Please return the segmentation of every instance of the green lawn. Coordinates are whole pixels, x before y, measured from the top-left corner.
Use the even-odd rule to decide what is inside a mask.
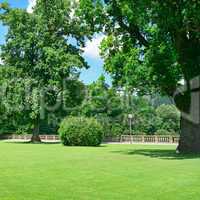
[[[200,200],[200,157],[190,156],[178,156],[174,154],[175,146],[130,145],[104,145],[98,148],[72,147],[65,147],[59,144],[25,144],[0,142],[0,200],[112,200],[172,200]]]

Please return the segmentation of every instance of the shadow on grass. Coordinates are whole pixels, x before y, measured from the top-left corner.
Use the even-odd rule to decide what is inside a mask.
[[[60,145],[64,146],[60,141],[51,142],[53,141],[47,142],[43,141],[38,143],[33,143],[30,141],[5,141],[5,143],[16,144],[36,144],[34,145],[41,144],[49,145],[58,144],[62,144]],[[65,146],[66,147],[81,147],[86,148],[84,147],[90,148],[88,147],[93,148],[98,148],[107,147],[107,145],[103,144],[99,146]]]
[[[37,144],[35,145],[40,144],[46,144],[44,145],[48,144],[46,145],[53,144],[61,144],[61,142],[57,141],[59,142],[45,142],[43,141],[39,143],[35,143],[28,141],[6,141],[6,143],[15,144]]]
[[[92,146],[83,146],[69,145],[64,146],[66,145],[61,145],[64,147],[69,148],[67,147],[72,148],[70,147],[77,148],[96,148],[94,149],[100,148],[109,147],[106,145]]]
[[[149,157],[154,158],[164,159],[169,160],[175,160],[192,159],[200,159],[200,154],[177,154],[175,150],[161,149],[134,149],[136,150],[119,151],[113,151],[113,153],[119,153],[127,155],[140,155]]]

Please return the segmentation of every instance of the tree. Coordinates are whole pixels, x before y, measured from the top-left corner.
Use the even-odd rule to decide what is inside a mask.
[[[24,105],[22,100],[24,96],[23,94],[24,92],[25,85],[27,85],[30,81],[20,78],[20,70],[18,70],[13,67],[0,66],[0,113],[1,117],[0,122],[0,132],[3,133],[9,133],[16,132],[19,130],[27,130],[30,125],[28,121],[29,117],[28,118],[27,112],[23,112],[24,110]]]
[[[4,25],[8,26],[8,33],[6,37],[6,43],[1,48],[1,56],[7,68],[11,67],[20,72],[19,77],[23,83],[24,80],[29,80],[28,94],[24,94],[21,99],[26,106],[24,108],[23,113],[28,113],[28,118],[32,123],[33,134],[32,141],[40,141],[39,134],[40,124],[41,118],[45,118],[45,112],[54,112],[56,108],[66,113],[66,110],[63,110],[64,105],[76,106],[83,98],[79,95],[80,93],[79,89],[83,88],[81,83],[77,80],[79,73],[79,69],[88,67],[82,56],[82,51],[81,49],[84,45],[86,37],[91,35],[91,31],[88,26],[80,23],[80,18],[75,14],[72,15],[73,10],[76,6],[76,4],[65,0],[56,1],[38,0],[33,13],[27,13],[26,10],[10,8],[7,3],[0,3],[0,19]],[[69,37],[76,39],[78,45],[71,45]],[[15,84],[11,86],[15,89]],[[25,92],[27,88],[23,87]]]
[[[167,95],[173,97],[176,90],[179,85],[179,80],[185,79],[187,90],[182,93],[177,94],[175,99],[176,105],[182,112],[181,123],[181,137],[178,148],[179,152],[200,152],[200,121],[192,121],[185,117],[184,113],[190,113],[192,92],[198,92],[199,97],[199,85],[191,84],[191,80],[200,75],[200,36],[199,32],[200,22],[200,5],[199,1],[178,0],[165,0],[167,1],[149,0],[140,1],[134,0],[106,0],[101,4],[104,8],[101,13],[105,13],[104,18],[99,22],[105,24],[104,29],[106,37],[102,44],[102,55],[105,60],[105,69],[111,74],[114,79],[116,84],[122,85],[127,84],[138,91],[147,92],[155,90]],[[81,0],[82,4],[93,6],[95,7],[95,3],[100,1],[85,0]],[[198,111],[197,118],[199,119],[200,108],[199,110],[198,99],[195,106]],[[86,19],[94,17],[89,12]],[[87,13],[87,11],[82,5],[82,10]]]
[[[123,113],[123,108],[122,101],[120,97],[115,88],[112,88],[107,85],[104,76],[100,76],[99,79],[88,86],[88,93],[80,109],[81,110],[80,114],[87,117],[93,117],[97,118],[100,123],[104,126],[104,133],[109,135],[113,134],[111,132],[113,126],[117,125],[115,124],[120,124],[123,120],[122,111]]]
[[[164,129],[168,131],[169,132],[175,133],[179,133],[180,125],[180,114],[177,108],[173,105],[164,105],[164,104],[160,106],[156,109],[156,114],[158,118],[161,121],[159,129]]]

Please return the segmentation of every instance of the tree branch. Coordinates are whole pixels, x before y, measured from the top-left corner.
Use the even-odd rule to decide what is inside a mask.
[[[112,3],[113,9],[114,9],[116,13],[115,16],[117,21],[122,28],[130,34],[130,36],[137,39],[141,45],[145,45],[143,46],[148,47],[149,45],[149,43],[146,39],[141,33],[138,26],[135,24],[133,22],[128,25],[125,23],[124,24],[123,16],[121,10],[117,4],[116,0],[113,0]]]

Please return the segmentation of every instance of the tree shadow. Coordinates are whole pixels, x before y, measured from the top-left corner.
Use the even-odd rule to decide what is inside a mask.
[[[168,160],[175,160],[192,159],[200,159],[200,154],[182,154],[176,153],[176,151],[175,150],[167,149],[133,149],[135,150],[131,149],[133,150],[119,151],[112,151],[115,153],[119,153],[127,155],[138,155],[147,156],[147,157],[163,159]]]
[[[61,145],[64,147],[69,148],[73,147],[74,148],[94,148],[95,149],[109,147],[106,145],[92,146],[83,146],[69,145],[64,146],[66,145]]]
[[[57,144],[62,144],[61,141],[47,141],[49,142],[44,141],[36,143],[32,143],[31,141],[5,141],[5,143],[16,144],[31,144],[35,145],[40,144],[50,145]],[[67,147],[81,147],[86,148],[84,147],[91,148],[103,148],[108,146],[104,144],[102,144],[98,146],[64,146]]]
[[[28,141],[4,141],[5,143],[14,144],[30,144],[30,142]]]
[[[61,144],[61,142],[59,141],[50,142],[46,142],[42,141],[41,144],[51,145],[52,144]]]
[[[34,143],[30,141],[5,141],[6,143],[15,144],[36,144],[34,145],[41,144],[46,144],[44,145],[48,144],[46,145],[55,144],[61,144],[61,142],[60,141],[56,142],[58,141],[49,142],[41,141],[43,142]]]

